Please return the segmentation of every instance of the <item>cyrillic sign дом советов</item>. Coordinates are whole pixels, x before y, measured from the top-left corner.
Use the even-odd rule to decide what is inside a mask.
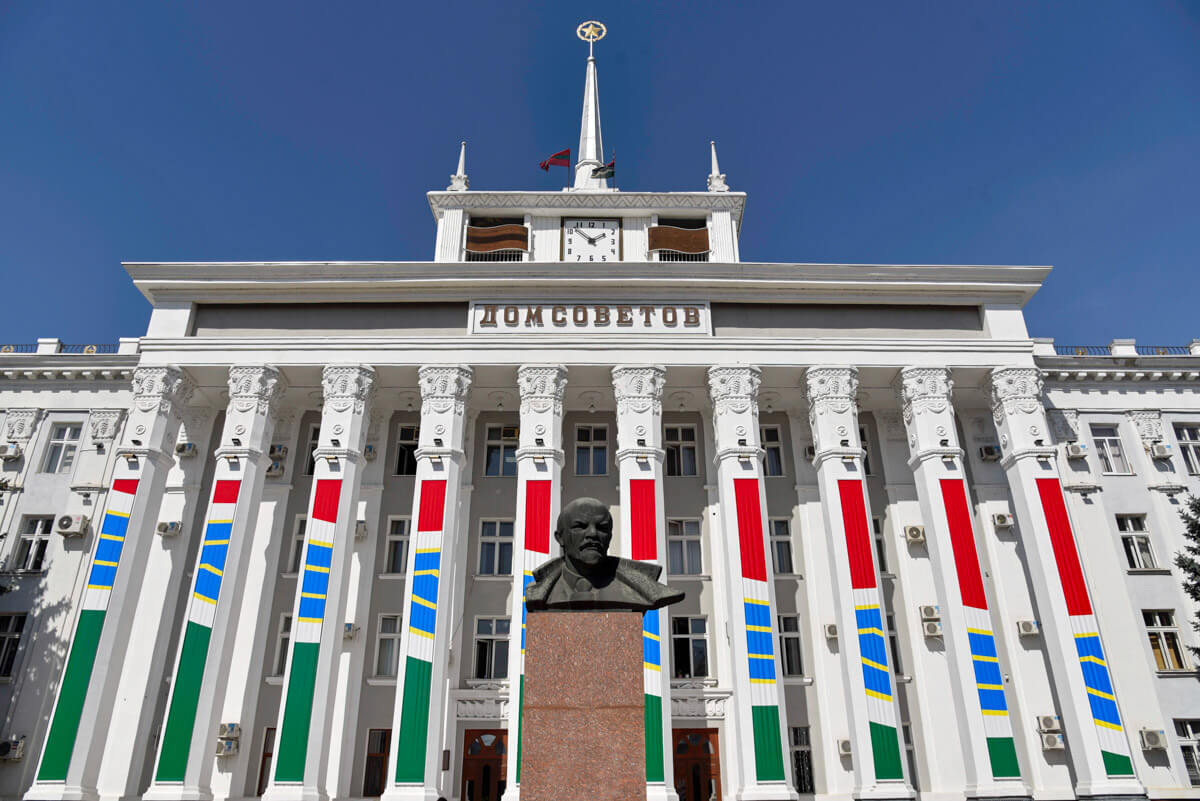
[[[473,301],[470,306],[470,333],[506,333],[567,332],[612,333],[711,334],[711,321],[708,303],[607,303],[585,302],[546,303],[528,302],[493,302]]]

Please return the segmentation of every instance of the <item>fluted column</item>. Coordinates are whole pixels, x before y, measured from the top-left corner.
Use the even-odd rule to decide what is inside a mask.
[[[557,552],[558,546],[552,534],[561,505],[561,478],[564,459],[562,429],[563,401],[567,380],[567,369],[560,365],[524,365],[517,370],[520,401],[519,447],[517,451],[517,502],[513,549],[513,579],[510,621],[520,621],[519,646],[509,648],[508,677],[509,681],[507,779],[504,801],[515,801],[519,798],[521,774],[521,717],[523,708],[525,632],[526,611],[524,601],[524,590],[533,580],[533,571]]]
[[[662,366],[622,365],[614,368],[612,373],[617,412],[617,457],[621,495],[620,512],[621,553],[632,559],[653,563],[666,570],[667,543],[663,491],[662,397],[666,372]],[[645,740],[646,752],[647,798],[651,801],[678,801],[674,785],[671,729],[670,672],[663,669],[664,642],[669,641],[668,610],[664,608],[645,612],[643,629],[644,647]]]
[[[323,801],[327,798],[326,779],[330,761],[346,744],[330,738],[338,660],[342,652],[346,601],[367,424],[376,381],[374,369],[365,365],[327,365],[322,372],[322,385],[324,401],[306,529],[301,574],[293,607],[293,627],[283,689],[272,778],[264,796],[271,801]]]
[[[446,618],[452,584],[446,558],[455,553],[464,452],[466,405],[473,375],[469,367],[456,365],[423,367],[418,371],[422,403],[412,519],[415,523],[408,559],[404,607],[404,629],[401,640],[390,759],[391,773],[384,798],[433,801],[439,797],[440,764],[444,700],[442,694],[447,668],[453,621]]]
[[[782,697],[775,643],[775,605],[772,561],[767,556],[767,513],[762,476],[762,452],[758,423],[759,368],[748,366],[721,366],[708,369],[708,389],[713,411],[719,504],[719,521],[714,548],[727,563],[725,596],[736,606],[728,625],[734,668],[732,713],[737,734],[730,745],[737,750],[734,788],[738,799],[796,799],[792,786],[790,760],[784,759],[785,723],[781,716]]]
[[[133,635],[154,636],[156,632],[135,632],[134,619],[168,472],[174,461],[172,453],[180,425],[180,415],[195,387],[176,366],[138,367],[133,376],[134,403],[122,436],[104,515],[93,535],[94,552],[63,678],[59,687],[53,718],[37,771],[37,778],[26,797],[44,799],[96,799],[96,781],[110,724],[124,664]]]
[[[978,554],[968,492],[954,418],[951,371],[942,367],[909,367],[902,370],[896,384],[911,455],[910,461],[925,529],[948,658],[955,710],[968,785],[968,797],[1029,795],[1029,788],[1022,782],[995,635]]]
[[[1042,401],[1042,376],[1037,368],[1010,367],[993,369],[990,384],[993,415],[1000,437],[1002,462],[1014,503],[1014,510],[1041,619],[1043,638],[1053,666],[1052,677],[1060,706],[1059,712],[1079,796],[1143,794],[1144,790],[1135,776],[1128,739],[1124,727],[1064,497],[1054,449],[1049,443],[1048,424]]]
[[[849,366],[808,368],[805,378],[818,479],[828,539],[832,588],[837,607],[838,646],[843,666],[855,782],[854,796],[862,798],[909,798],[913,794],[904,776],[893,668],[890,663],[879,571],[875,559],[857,413],[857,369]]]

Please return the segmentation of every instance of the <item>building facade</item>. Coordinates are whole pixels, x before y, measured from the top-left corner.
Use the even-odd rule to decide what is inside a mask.
[[[109,347],[71,347],[49,339],[0,351],[0,548],[6,592],[0,596],[0,796],[49,800],[351,799],[519,801],[524,588],[534,567],[556,554],[552,528],[563,498],[595,496],[614,509],[616,554],[657,563],[687,599],[645,617],[646,779],[650,801],[848,797],[882,799],[1200,797],[1200,707],[1190,603],[1171,558],[1183,546],[1182,499],[1200,490],[1200,347],[1061,347],[1029,336],[1021,310],[1050,272],[1046,267],[742,263],[737,245],[746,195],[729,190],[713,153],[706,192],[622,192],[603,179],[596,62],[589,57],[575,185],[561,192],[470,191],[463,154],[448,190],[428,193],[437,231],[431,262],[126,264],[153,309],[146,335]]]

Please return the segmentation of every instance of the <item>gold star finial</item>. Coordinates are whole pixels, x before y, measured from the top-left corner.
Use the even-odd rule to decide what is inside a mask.
[[[578,38],[591,44],[605,37],[607,31],[605,26],[599,22],[594,20],[590,20],[582,23],[578,26],[576,31]]]

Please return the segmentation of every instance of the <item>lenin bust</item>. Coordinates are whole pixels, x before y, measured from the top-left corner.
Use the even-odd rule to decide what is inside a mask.
[[[533,571],[534,582],[526,588],[526,605],[529,610],[626,610],[642,612],[663,607],[683,599],[684,593],[657,582],[662,566],[607,555],[612,536],[613,519],[607,507],[594,498],[578,498],[563,507],[557,521],[555,535],[564,555],[551,560]]]

